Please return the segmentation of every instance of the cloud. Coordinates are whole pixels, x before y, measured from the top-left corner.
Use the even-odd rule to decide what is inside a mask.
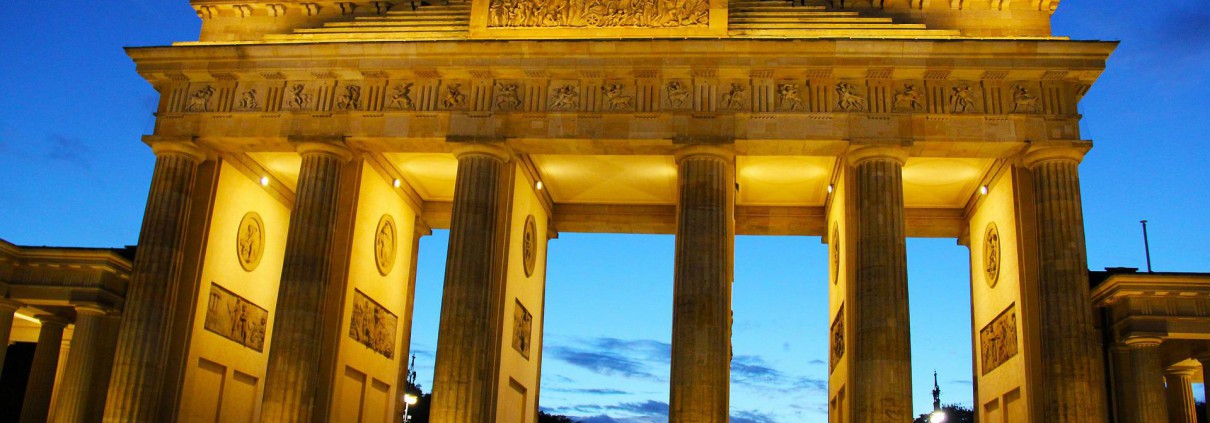
[[[89,169],[91,165],[88,159],[92,152],[80,139],[59,134],[53,134],[48,137],[47,142],[48,150],[44,158],[57,161],[60,161],[77,166],[84,169]]]
[[[947,383],[951,384],[972,385],[973,385],[973,382],[969,380],[952,380]]]
[[[776,423],[776,421],[771,414],[761,412],[753,410],[740,410],[742,411],[733,412],[730,417],[730,421],[733,423]]]
[[[815,365],[822,365],[827,363],[823,360],[819,359],[813,359],[808,362],[808,364]]]
[[[613,351],[627,351],[642,354],[647,359],[651,361],[664,362],[670,362],[671,354],[671,344],[653,340],[625,340],[614,338],[603,337],[601,338],[596,338],[590,341],[593,346],[599,349]]]
[[[547,388],[551,391],[565,393],[573,393],[593,395],[625,395],[631,392],[616,389],[596,388]]]
[[[760,392],[772,392],[791,393],[795,392],[810,393],[827,393],[827,382],[823,380],[800,376],[787,375],[771,367],[759,356],[747,355],[740,355],[733,358],[731,365],[732,382],[738,386],[745,387]]]
[[[632,402],[624,403],[608,407],[614,410],[649,416],[667,416],[669,411],[669,404],[665,402],[652,400],[648,400],[643,402]]]
[[[660,380],[656,376],[648,371],[643,362],[609,351],[595,351],[571,347],[560,347],[551,347],[550,352],[553,358],[561,360],[569,364],[583,368],[596,373],[611,376],[620,376],[630,378]]]

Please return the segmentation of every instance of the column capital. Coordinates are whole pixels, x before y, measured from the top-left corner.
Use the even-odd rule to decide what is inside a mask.
[[[49,326],[63,328],[67,326],[70,321],[65,318],[61,317],[57,315],[49,314],[41,314],[34,316],[40,322],[42,326]]]
[[[350,161],[353,157],[353,152],[348,148],[344,142],[343,137],[324,137],[320,138],[310,137],[290,137],[289,141],[300,155],[318,154],[336,157],[343,161]]]
[[[1030,142],[1030,143],[1023,155],[1023,162],[1028,167],[1033,167],[1040,163],[1050,161],[1070,161],[1077,164],[1081,162],[1085,154],[1090,150],[1092,146],[1091,142],[1085,141],[1075,141],[1073,142]]]
[[[1158,347],[1162,343],[1163,339],[1159,337],[1136,336],[1132,336],[1123,341],[1125,344],[1133,349],[1150,348]]]
[[[679,148],[674,152],[675,161],[679,164],[683,160],[696,157],[712,157],[720,159],[730,164],[734,164],[736,154],[732,144],[724,145],[690,145]]]
[[[872,145],[868,146],[852,146],[846,155],[846,160],[852,165],[858,165],[867,161],[876,160],[891,160],[897,162],[900,166],[904,165],[908,156],[908,151],[904,146],[894,145]]]
[[[1165,374],[1171,376],[1191,377],[1197,373],[1198,369],[1194,367],[1182,366],[1176,366],[1165,369]]]
[[[110,314],[111,307],[107,307],[96,303],[86,302],[72,303],[77,315],[85,315],[104,316]]]
[[[169,155],[179,155],[187,157],[198,163],[205,161],[208,156],[207,152],[191,138],[173,138],[154,136],[146,136],[142,138],[145,143],[150,146],[154,154],[158,157]]]
[[[512,149],[502,143],[464,142],[451,143],[453,152],[456,158],[460,159],[466,156],[487,156],[495,158],[504,163],[511,161],[514,157],[514,153]]]

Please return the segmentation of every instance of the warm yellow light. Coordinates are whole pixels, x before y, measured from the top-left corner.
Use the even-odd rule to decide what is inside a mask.
[[[37,319],[33,317],[20,313],[14,313],[14,316],[20,319],[28,321],[33,323],[37,323],[40,324],[41,322]]]
[[[981,194],[985,195],[988,194],[988,188],[985,184],[984,186],[981,186],[980,190]]]
[[[409,405],[413,405],[417,403],[418,398],[416,396],[409,394],[405,394],[404,397],[404,402]]]
[[[943,423],[946,421],[946,417],[945,412],[941,410],[937,410],[930,415],[929,422],[932,423]]]
[[[270,182],[270,181],[269,177],[265,176],[262,176],[260,179],[260,184],[263,186],[268,186]]]
[[[535,185],[535,186],[537,190],[541,190],[543,189],[543,185],[542,181],[537,181]]]
[[[833,193],[834,189],[834,186],[832,185],[828,185],[827,187],[827,191],[829,194]]]
[[[393,186],[396,188],[402,187],[401,186],[402,183],[400,179],[394,179],[393,182]]]

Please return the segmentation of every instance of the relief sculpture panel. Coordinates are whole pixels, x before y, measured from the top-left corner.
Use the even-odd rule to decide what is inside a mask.
[[[259,352],[263,352],[265,332],[268,314],[267,310],[212,282],[206,319],[204,325],[205,329]]]
[[[395,345],[395,336],[398,320],[397,316],[367,296],[359,290],[355,290],[352,313],[349,330],[349,337],[389,359],[393,358]]]
[[[987,374],[1007,361],[1018,353],[1017,328],[1015,313],[1015,304],[1012,304],[980,331],[980,347],[982,375]]]
[[[709,0],[704,0],[492,0],[488,6],[488,28],[618,28],[622,27],[643,28],[665,28],[706,27],[709,23]]]
[[[829,373],[833,372],[845,353],[845,335],[844,306],[842,305],[838,311],[834,319],[830,329],[830,340],[829,365]]]

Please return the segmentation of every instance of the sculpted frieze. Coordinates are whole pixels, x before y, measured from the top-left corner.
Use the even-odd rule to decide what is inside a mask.
[[[844,306],[842,304],[831,324],[829,340],[830,344],[829,352],[829,372],[831,373],[840,362],[845,353],[845,321]]]
[[[523,102],[520,92],[520,84],[513,81],[496,81],[494,87],[493,108],[498,111],[513,111],[518,110],[522,107]]]
[[[1018,354],[1017,320],[1015,313],[1015,303],[1005,310],[980,331],[980,353],[982,373],[984,376]]]
[[[804,103],[799,92],[800,84],[792,82],[786,82],[777,84],[777,111],[802,111],[804,108]]]
[[[926,96],[924,88],[913,83],[904,83],[902,89],[894,91],[892,111],[897,112],[919,112],[925,110],[925,100]]]
[[[679,79],[666,82],[664,86],[664,106],[669,110],[691,110],[693,106],[692,96],[693,92],[692,81],[685,79]]]
[[[387,99],[385,109],[389,110],[406,111],[411,111],[416,109],[416,103],[413,98],[414,94],[413,92],[414,82],[400,81],[391,86],[388,90]]]
[[[207,330],[258,352],[263,352],[268,314],[267,310],[234,293],[215,283],[212,282],[204,328]]]
[[[1011,102],[1010,113],[1038,113],[1041,111],[1038,97],[1034,88],[1026,85],[1025,83],[1018,83],[1010,86],[1011,98]]]
[[[491,0],[488,7],[488,28],[666,28],[705,27],[709,25],[709,0],[495,0]]]
[[[948,103],[950,113],[978,113],[981,111],[979,98],[981,90],[975,84],[968,82],[955,82],[950,88],[950,93]]]
[[[841,82],[835,85],[835,90],[837,97],[836,111],[855,112],[862,112],[867,110],[868,106],[868,102],[862,89],[855,85],[847,82]]]
[[[548,110],[553,111],[578,111],[580,108],[581,95],[578,81],[559,81],[551,83],[550,94],[548,106]]]
[[[349,337],[388,359],[393,358],[395,346],[395,337],[398,320],[397,316],[359,290],[355,289],[349,331]]]

